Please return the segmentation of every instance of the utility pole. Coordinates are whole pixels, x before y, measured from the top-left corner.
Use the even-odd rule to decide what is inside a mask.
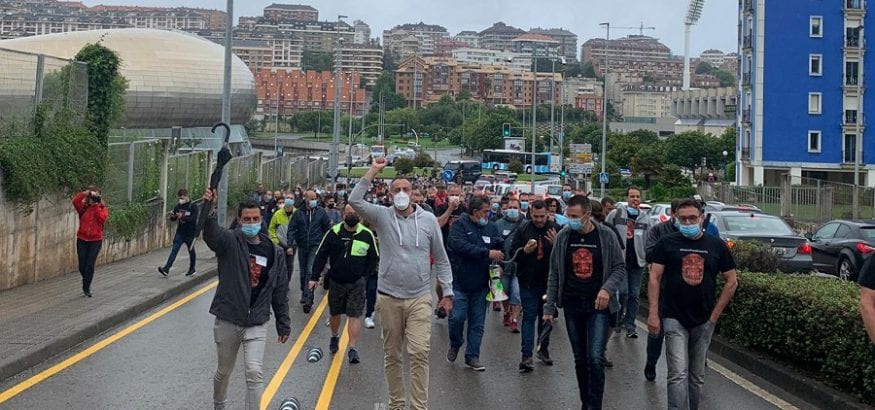
[[[864,126],[862,122],[863,114],[864,86],[863,88],[864,75],[863,64],[866,47],[865,45],[864,29],[862,25],[859,28],[859,41],[861,57],[859,61],[857,84],[857,98],[858,104],[856,122],[857,128],[854,139],[854,192],[852,196],[852,217],[859,220],[860,176],[860,167],[862,154],[861,137]]]
[[[537,118],[537,61],[534,47],[532,47],[532,64],[533,62],[532,71],[533,75],[532,90],[532,132],[531,151],[530,174],[531,193],[535,194],[535,188],[536,140],[537,128],[536,130]]]
[[[233,42],[233,0],[227,0],[226,7],[224,63],[223,83],[222,106],[221,118],[224,123],[230,125],[231,119],[231,95],[232,73],[232,60],[233,56],[232,52]],[[220,225],[224,225],[227,220],[228,186],[228,177],[223,173],[218,185],[218,193],[217,216]],[[221,144],[217,150],[222,148]]]
[[[609,59],[610,26],[609,22],[599,24],[606,27],[605,55],[604,57],[605,65],[603,85],[603,127],[601,147],[601,173],[607,173],[606,166],[607,127],[608,119],[607,99],[608,89]],[[600,197],[603,198],[606,196],[606,182],[600,177]]]
[[[341,90],[342,86],[341,71],[341,65],[343,37],[338,33],[335,56],[335,84],[334,107],[333,136],[329,158],[329,166],[328,175],[333,181],[337,176],[339,143],[340,131],[341,107]],[[346,16],[339,15],[337,22],[338,26]]]

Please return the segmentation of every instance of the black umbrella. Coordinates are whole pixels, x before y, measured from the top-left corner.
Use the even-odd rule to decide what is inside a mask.
[[[229,125],[223,122],[219,122],[212,127],[211,132],[215,134],[217,127],[223,127],[225,131],[222,148],[219,151],[217,157],[217,164],[210,178],[209,187],[210,190],[216,190],[221,179],[224,168],[233,157],[229,149],[229,140],[231,131]],[[196,236],[200,234],[206,221],[207,215],[211,209],[212,203],[204,202],[201,207],[197,223]]]

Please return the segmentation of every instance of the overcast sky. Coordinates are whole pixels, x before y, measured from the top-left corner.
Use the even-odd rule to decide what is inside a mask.
[[[292,0],[277,3],[308,4],[319,10],[321,20],[334,20],[339,15],[349,16],[348,23],[358,18],[370,25],[373,37],[382,36],[382,31],[400,24],[422,22],[444,26],[453,35],[463,30],[482,31],[498,21],[526,30],[539,26],[545,28],[562,27],[578,35],[579,45],[591,38],[604,37],[604,30],[599,27],[599,22],[611,22],[614,27],[638,26],[643,22],[645,26],[654,26],[657,30],[646,30],[645,34],[659,38],[677,54],[683,54],[684,29],[683,22],[689,0],[607,0],[598,2],[589,0],[555,0],[549,1],[495,0]],[[715,48],[728,52],[737,50],[737,2],[725,0],[706,0],[701,19],[693,29],[691,49],[694,56],[707,49]],[[225,10],[226,0],[84,0],[85,4],[91,6],[99,4],[175,7],[179,6],[211,8]],[[264,0],[235,0],[235,17],[261,15],[264,7],[274,2]],[[612,29],[611,38],[633,33],[638,34],[638,30]]]

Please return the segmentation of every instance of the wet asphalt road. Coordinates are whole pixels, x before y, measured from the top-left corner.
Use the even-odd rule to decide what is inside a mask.
[[[216,361],[212,334],[213,318],[207,311],[214,292],[210,291],[18,395],[0,406],[11,409],[211,409],[212,379]],[[571,353],[563,323],[559,323],[553,334],[551,351],[556,363],[552,368],[536,363],[536,370],[528,374],[518,374],[519,335],[510,333],[501,325],[501,313],[489,311],[481,358],[487,370],[481,374],[465,368],[461,358],[454,364],[447,363],[445,357],[448,341],[446,320],[433,321],[430,379],[430,409],[580,409]],[[626,339],[624,335],[613,335],[607,349],[616,367],[607,370],[604,406],[608,409],[665,409],[665,361],[659,361],[657,383],[646,382],[643,377],[645,338]],[[331,409],[383,409],[387,401],[378,321],[376,329],[364,329],[359,345],[363,362],[350,366],[344,359],[331,402]],[[328,348],[329,330],[323,317],[316,326],[269,406],[277,409],[283,397],[294,396],[300,400],[305,410],[315,408],[331,364]],[[776,406],[709,368],[707,372],[702,409],[772,409]],[[297,291],[291,293],[292,338],[285,346],[277,343],[272,320],[269,328],[264,363],[266,385],[275,374],[310,317],[301,312]],[[229,390],[228,409],[242,409],[245,390],[241,351]],[[721,363],[758,387],[800,408],[811,408],[755,377],[740,371],[712,355],[708,362]],[[62,357],[56,358],[12,379],[0,383],[0,392],[107,337],[103,335],[85,343]],[[306,361],[307,348],[320,345],[327,355],[321,361],[311,364]],[[132,318],[131,324],[143,318]]]

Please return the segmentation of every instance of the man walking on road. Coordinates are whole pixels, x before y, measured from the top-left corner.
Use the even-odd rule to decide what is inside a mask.
[[[361,330],[361,316],[365,306],[365,294],[367,277],[377,270],[379,258],[373,233],[362,225],[358,216],[352,207],[348,205],[344,209],[343,222],[335,225],[326,233],[317,251],[309,286],[310,291],[315,290],[325,266],[330,263],[330,268],[324,279],[328,282],[328,295],[331,335],[329,349],[332,354],[339,350],[339,332],[341,315],[346,315],[348,319],[349,343],[348,359],[351,364],[359,363],[360,358],[356,346]]]
[[[638,310],[645,257],[643,238],[635,238],[636,232],[635,227],[641,201],[641,191],[633,186],[626,190],[626,205],[618,207],[609,214],[605,223],[613,225],[625,240],[625,260],[627,275],[624,282],[627,286],[620,291],[621,308],[618,326],[622,325],[626,330],[626,337],[634,339],[638,338],[635,322]]]
[[[309,190],[304,193],[304,198],[300,208],[293,214],[288,227],[288,244],[292,250],[292,254],[297,253],[298,255],[300,282],[300,289],[302,293],[301,303],[304,303],[309,291],[307,287],[307,282],[312,274],[312,269],[317,248],[326,232],[330,229],[331,225],[329,218],[324,209],[319,206],[316,191]]]
[[[410,202],[412,186],[407,178],[396,178],[391,185],[392,207],[384,207],[365,202],[364,197],[376,175],[386,167],[385,158],[376,158],[365,176],[361,178],[349,196],[349,202],[356,212],[378,232],[380,253],[377,310],[381,322],[385,360],[385,373],[389,394],[389,410],[405,409],[407,394],[404,383],[403,345],[406,338],[410,372],[410,409],[423,410],[428,408],[429,353],[430,349],[432,303],[430,269],[430,256],[434,255],[436,276],[445,291],[439,305],[449,313],[453,307],[452,275],[436,217]]]
[[[250,200],[241,204],[238,213],[241,229],[230,230],[219,227],[213,206],[215,195],[213,191],[207,190],[202,199],[209,205],[204,211],[209,213],[204,227],[203,236],[205,243],[216,253],[219,282],[209,312],[216,317],[213,331],[217,350],[218,364],[214,379],[213,401],[215,409],[224,409],[230,378],[241,344],[243,348],[247,389],[246,400],[246,409],[259,409],[263,388],[263,360],[267,333],[266,324],[269,320],[271,307],[274,313],[279,343],[286,343],[290,333],[287,276],[282,250],[274,245],[266,234],[261,233],[262,217],[259,203]]]
[[[196,254],[194,246],[194,242],[196,233],[197,207],[192,204],[187,189],[182,188],[178,192],[178,203],[169,215],[170,221],[177,221],[178,225],[172,247],[171,252],[165,265],[157,269],[165,277],[167,277],[180,249],[183,244],[187,246],[189,253],[189,268],[186,276],[193,276],[196,272]]]
[[[82,192],[78,193],[72,200],[73,205],[79,217],[79,227],[77,231],[77,251],[79,270],[82,277],[82,288],[84,296],[92,298],[91,287],[97,258],[101,249],[104,236],[103,227],[109,215],[109,210],[102,198],[100,189],[93,185]]]
[[[535,345],[535,339],[542,334],[545,326],[543,304],[543,297],[547,292],[547,285],[549,270],[544,268],[548,266],[557,234],[555,222],[548,221],[547,206],[544,201],[538,200],[531,204],[531,220],[523,224],[515,234],[509,249],[514,253],[522,247],[522,252],[516,256],[516,271],[519,281],[520,296],[522,301],[523,315],[521,350],[522,357],[519,366],[520,372],[529,372],[534,370],[532,358]],[[552,365],[553,361],[549,354],[549,335],[542,340],[538,349],[538,358],[546,365]]]
[[[285,254],[285,260],[287,272],[287,276],[290,278],[293,271],[294,259],[294,250],[289,246],[288,237],[288,225],[294,213],[294,199],[287,198],[282,201],[283,206],[276,210],[270,220],[269,224],[268,233],[273,243],[281,247]]]
[[[488,220],[491,204],[482,198],[476,197],[469,202],[469,212],[451,226],[448,244],[453,276],[454,309],[449,318],[449,334],[450,344],[446,359],[451,363],[455,361],[461,347],[466,342],[463,336],[465,326],[467,321],[467,345],[465,355],[465,365],[477,371],[484,371],[485,367],[479,362],[480,350],[488,304],[486,297],[489,290],[490,265],[499,263],[504,259],[502,238],[494,224]]]
[[[501,302],[504,310],[504,314],[503,323],[505,327],[509,327],[512,333],[519,333],[519,320],[521,309],[521,304],[518,278],[515,272],[517,267],[515,263],[507,263],[502,273],[502,284],[505,292],[508,296],[508,300]],[[512,255],[511,242],[518,228],[522,225],[524,221],[521,217],[519,207],[519,200],[512,198],[506,201],[506,208],[502,212],[503,216],[495,224],[504,241],[505,247],[504,251],[507,256]]]
[[[591,220],[591,202],[586,196],[576,195],[569,200],[566,212],[568,223],[557,235],[550,260],[547,296],[543,320],[552,323],[559,307],[564,310],[567,330],[574,357],[576,377],[583,409],[602,409],[605,379],[603,356],[609,332],[610,320],[609,314],[619,310],[619,304],[614,296],[619,292],[625,270],[624,258],[614,233],[608,228]]]
[[[660,240],[648,257],[651,267],[648,287],[649,305],[648,329],[651,334],[659,334],[660,326],[664,330],[668,373],[667,397],[669,409],[698,409],[704,378],[706,356],[716,324],[737,289],[736,264],[730,252],[723,240],[705,234],[702,229],[703,213],[699,203],[690,199],[678,204],[676,216],[680,224],[679,232],[668,235]],[[718,300],[715,300],[717,275],[722,273],[726,280]]]

